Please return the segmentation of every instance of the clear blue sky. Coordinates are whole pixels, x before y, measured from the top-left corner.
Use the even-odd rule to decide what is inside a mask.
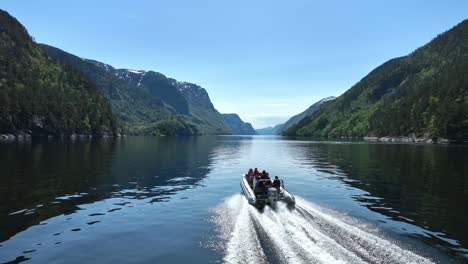
[[[189,1],[173,0],[160,1],[150,0],[85,0],[75,1],[53,0],[1,0],[0,8],[6,10],[24,24],[36,41],[53,45],[82,57],[95,59],[122,68],[153,70],[182,81],[197,83],[207,89],[216,108],[221,112],[235,112],[258,128],[277,124],[302,111],[319,99],[332,95],[340,95],[376,67],[390,58],[405,55],[468,17],[468,1],[395,0],[391,1],[375,0],[358,1],[254,0],[193,0]]]

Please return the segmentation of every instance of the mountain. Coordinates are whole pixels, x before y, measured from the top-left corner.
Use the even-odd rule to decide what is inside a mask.
[[[4,11],[0,9],[0,133],[43,135],[51,135],[92,134],[96,135],[117,134],[121,131],[106,99],[97,91],[96,87],[81,74],[70,67],[60,64],[49,58],[39,45],[34,42],[24,27],[13,17]]]
[[[146,75],[146,71],[137,71],[118,69],[106,64],[92,60],[83,59],[54,47],[42,44],[43,48],[51,58],[55,59],[67,65],[70,65],[88,77],[104,95],[108,98],[114,112],[118,117],[128,128],[138,126],[143,126],[149,123],[153,123],[171,116],[177,112],[175,108],[166,104],[158,97],[152,95],[140,89],[136,89],[142,77]]]
[[[233,135],[255,135],[257,134],[251,124],[247,122],[245,122],[236,114],[222,114],[223,117],[225,121],[228,125]]]
[[[302,112],[292,117],[286,122],[283,124],[279,124],[273,127],[269,127],[256,130],[257,134],[262,135],[278,135],[282,134],[285,130],[297,123],[302,119],[308,115],[312,114],[315,111],[324,103],[331,101],[332,101],[337,98],[335,97],[331,96],[320,100],[309,107],[309,108]]]
[[[188,102],[191,121],[197,125],[202,134],[231,134],[230,128],[224,120],[222,115],[216,110],[212,103],[206,90],[198,85],[187,82],[179,82],[175,80],[172,80],[173,85],[178,89]]]
[[[54,47],[42,44],[42,46],[51,57],[65,64],[70,65],[87,76],[109,100],[114,111],[130,132],[136,134],[160,134],[175,133],[179,135],[200,134],[230,134],[230,130],[221,115],[213,106],[206,90],[197,85],[185,82],[179,82],[160,73],[152,71],[117,69],[107,64],[93,60],[84,59]]]
[[[336,97],[332,96],[324,98],[310,106],[309,108],[302,112],[292,117],[286,122],[285,122],[281,128],[281,131],[277,131],[279,135],[282,131],[287,129],[300,121],[300,120],[316,111],[322,104],[328,102],[332,101],[336,99]]]
[[[285,131],[284,135],[339,137],[343,136],[358,137],[369,136],[382,137],[387,136],[392,137],[407,136],[437,139],[442,138],[454,140],[467,140],[468,134],[468,20],[465,20],[448,31],[439,35],[427,44],[406,56],[389,60],[374,70],[334,101],[324,105],[316,111]]]
[[[160,73],[151,71],[146,72],[144,71],[139,71],[123,70],[127,77],[121,78],[127,81],[129,85],[133,85],[134,88],[140,89],[155,97],[159,98],[169,105],[175,109],[178,114],[189,114],[189,105],[188,101],[184,96],[177,88],[173,83],[173,80]],[[134,77],[132,75],[138,75]]]
[[[255,130],[258,135],[279,135],[282,129],[284,124],[279,124],[273,127],[268,127],[260,129],[257,129]]]

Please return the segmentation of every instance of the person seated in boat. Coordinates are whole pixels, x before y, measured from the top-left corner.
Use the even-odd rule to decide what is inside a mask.
[[[255,176],[260,174],[257,168],[254,169],[254,174]]]
[[[266,175],[264,179],[265,185],[268,187],[272,187],[272,182],[269,176],[269,173],[266,173]]]
[[[266,188],[264,183],[263,181],[259,181],[256,185],[254,191],[255,195],[264,194],[267,192],[267,188]]]
[[[260,178],[263,179],[267,179],[268,177],[268,175],[266,171],[264,170],[263,170]]]
[[[253,169],[249,169],[248,173],[245,175],[247,180],[250,185],[253,183],[254,173],[253,174]]]
[[[258,180],[260,180],[262,176],[262,173],[257,170],[257,172],[256,174],[254,170],[255,179],[256,178]]]
[[[281,185],[281,181],[280,181],[278,176],[275,176],[275,178],[272,184],[272,186],[278,189],[279,189]]]

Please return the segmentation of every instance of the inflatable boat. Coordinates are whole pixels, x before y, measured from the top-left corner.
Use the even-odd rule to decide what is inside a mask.
[[[255,176],[242,175],[241,177],[240,184],[243,192],[249,204],[259,207],[266,205],[271,205],[269,206],[275,207],[278,201],[282,201],[290,205],[295,205],[295,197],[287,191],[284,187],[283,180],[280,179],[280,186],[273,187],[271,179],[259,179]]]

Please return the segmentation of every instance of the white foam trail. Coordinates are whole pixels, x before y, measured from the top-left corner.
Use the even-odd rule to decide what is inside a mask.
[[[228,198],[214,210],[215,215],[213,219],[217,226],[220,242],[225,253],[224,262],[229,263],[364,263],[433,263],[429,260],[401,247],[394,242],[383,237],[377,233],[367,231],[357,220],[343,220],[342,216],[332,214],[298,197],[296,209],[288,209],[282,203],[274,210],[266,206],[263,213],[247,203],[244,197],[239,194]]]
[[[283,232],[281,232],[284,228],[281,223],[269,214],[269,215],[259,213],[256,209],[251,209],[251,214],[259,224],[258,225],[267,236],[270,241],[276,241],[271,246],[273,252],[277,253],[277,258],[281,259],[283,262],[294,263],[300,263],[301,259],[291,247],[291,244],[285,243],[287,234]]]
[[[276,211],[266,208],[266,215],[275,217],[278,223],[271,229],[277,229],[272,232],[284,234],[281,243],[291,245],[291,250],[301,257],[303,261],[301,262],[330,263],[346,263],[350,262],[355,263],[363,262],[358,258],[352,254],[348,254],[347,250],[327,236],[317,231],[304,216],[291,211],[283,206],[280,205]]]
[[[394,242],[385,239],[359,228],[358,225],[351,225],[329,214],[324,213],[323,210],[299,198],[298,206],[316,220],[312,222],[317,229],[326,234],[349,251],[353,253],[368,262],[377,263],[433,263],[428,259],[424,258],[414,253],[404,249],[399,246]]]
[[[214,211],[216,215],[213,219],[217,224],[218,226],[219,237],[225,245],[223,248],[226,253],[224,260],[225,263],[266,263],[265,259],[266,259],[262,249],[254,226],[249,215],[249,204],[239,199],[244,197],[234,196],[226,200],[222,205],[217,207]]]

